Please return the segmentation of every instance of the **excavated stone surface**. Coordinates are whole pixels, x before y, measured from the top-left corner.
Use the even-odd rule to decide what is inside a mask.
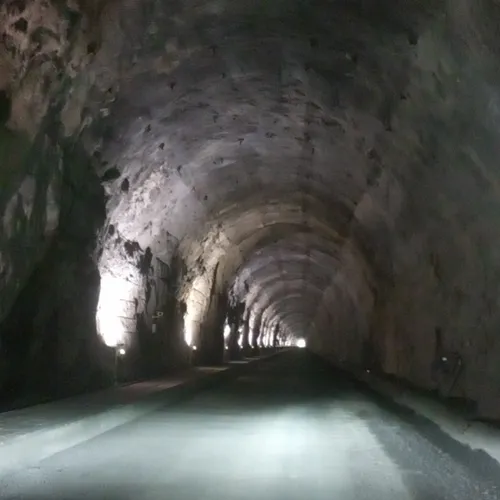
[[[100,178],[106,203],[106,223],[91,215],[96,199],[86,201],[71,221],[92,221],[87,248],[102,276],[110,272],[123,279],[130,263],[119,244],[137,245],[138,255],[150,255],[153,269],[143,270],[135,289],[116,295],[116,301],[139,299],[146,327],[166,296],[178,298],[168,307],[186,312],[183,328],[195,344],[211,337],[222,327],[228,286],[247,304],[253,326],[260,322],[269,330],[277,324],[290,336],[308,336],[310,347],[335,361],[351,366],[366,363],[419,385],[477,401],[481,415],[500,417],[498,280],[499,148],[499,5],[496,0],[412,1],[405,0],[257,1],[253,2],[128,0],[124,2],[16,1],[1,6],[0,97],[7,96],[8,118],[0,122],[1,167],[0,318],[7,316],[14,300],[53,241],[58,241],[62,199],[77,199],[84,183]],[[432,371],[438,357],[462,360],[464,369],[455,380],[437,383]],[[152,303],[146,300],[147,283],[159,283],[163,263],[174,278]],[[437,331],[443,340],[436,350]]]

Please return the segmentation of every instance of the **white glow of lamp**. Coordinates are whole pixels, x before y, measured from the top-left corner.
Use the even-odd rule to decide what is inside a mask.
[[[133,297],[132,290],[124,280],[110,275],[106,275],[101,278],[101,287],[96,316],[96,320],[99,334],[106,345],[110,347],[116,347],[125,340],[125,327],[122,320],[126,315],[126,307],[127,301]]]

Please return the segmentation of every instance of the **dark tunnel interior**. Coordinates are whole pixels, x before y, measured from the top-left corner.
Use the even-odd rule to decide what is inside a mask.
[[[121,382],[148,379],[194,365],[217,365],[263,349],[301,344],[334,365],[352,371],[369,369],[447,398],[469,401],[480,418],[500,420],[500,343],[499,339],[500,213],[500,5],[497,0],[207,0],[3,0],[0,11],[0,404],[72,395],[112,385],[118,362]]]

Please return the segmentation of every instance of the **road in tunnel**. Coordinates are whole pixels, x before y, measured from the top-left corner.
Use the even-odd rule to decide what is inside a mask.
[[[30,468],[0,479],[0,498],[33,500],[95,498],[112,500],[141,499],[263,499],[422,500],[489,500],[499,498],[498,475],[488,478],[486,472],[466,467],[479,461],[472,453],[463,451],[461,459],[435,446],[426,435],[426,429],[377,401],[358,386],[305,350],[290,350],[272,358],[236,379],[168,408],[164,408],[51,457]]]

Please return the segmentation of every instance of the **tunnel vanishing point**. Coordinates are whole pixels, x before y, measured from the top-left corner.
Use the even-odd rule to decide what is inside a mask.
[[[39,395],[71,394],[111,384],[118,350],[120,375],[125,381],[145,378],[195,363],[216,364],[250,350],[306,338],[310,350],[349,370],[371,369],[443,395],[472,402],[478,417],[500,420],[500,3],[496,0],[180,0],[3,0],[0,9],[0,397],[3,402]]]

